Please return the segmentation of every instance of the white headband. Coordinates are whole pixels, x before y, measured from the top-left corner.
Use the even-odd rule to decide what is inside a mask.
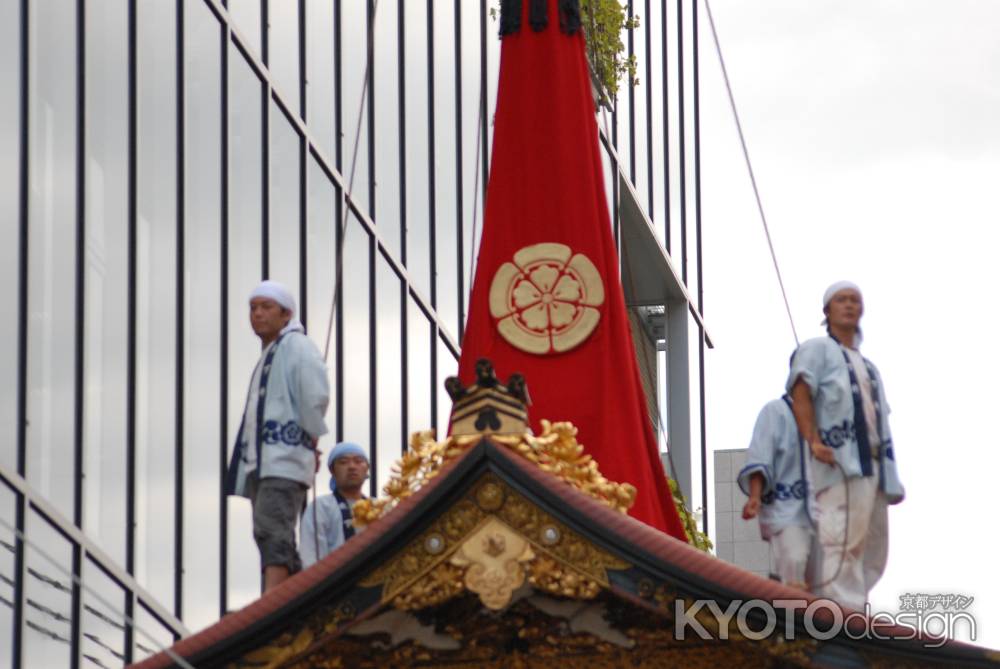
[[[249,298],[251,301],[256,298],[266,298],[274,301],[284,308],[290,311],[294,317],[296,310],[296,304],[292,295],[285,286],[278,282],[271,280],[264,280],[252,291]]]
[[[250,301],[256,298],[264,298],[271,299],[291,313],[291,317],[288,323],[282,331],[282,334],[292,331],[304,332],[304,328],[296,316],[296,302],[290,291],[281,283],[271,280],[264,280],[250,293]]]
[[[826,289],[823,298],[823,309],[825,310],[836,293],[837,293],[843,290],[854,290],[861,296],[861,290],[855,283],[848,281],[838,281]]]

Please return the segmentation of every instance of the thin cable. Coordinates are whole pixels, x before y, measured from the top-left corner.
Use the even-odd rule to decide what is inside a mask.
[[[799,346],[799,340],[790,308],[789,302],[770,233],[763,206],[740,120],[722,52],[709,0],[704,0],[706,11],[708,17],[716,52],[718,57],[727,92],[730,105],[736,126],[763,227],[791,328],[796,345]]]
[[[352,200],[353,191],[361,129],[367,98],[367,91],[373,55],[374,23],[374,18],[377,12],[378,0],[374,0],[372,8],[372,19],[369,23],[368,32],[368,46],[356,128],[352,153],[351,167],[347,190],[344,196],[345,207],[343,219],[340,229],[340,235],[337,241],[336,268],[334,287],[324,351],[324,363],[328,358],[335,312],[340,298],[342,278],[342,265],[348,219],[350,212],[349,204]]]
[[[480,147],[483,136],[483,131],[482,126],[485,113],[485,105],[483,93],[484,87],[481,81],[480,90],[480,94],[479,115],[476,122],[477,132],[477,137],[475,157],[475,164],[474,195],[472,217],[472,233],[470,249],[470,262],[469,285],[475,280],[475,263],[477,258],[476,247],[476,235],[478,204],[478,195],[480,171]]]
[[[0,526],[14,534],[21,542],[30,547],[64,575],[69,577],[72,581],[76,585],[106,607],[108,611],[119,613],[117,609],[101,595],[85,584],[77,575],[66,569],[54,558],[32,541],[27,538],[23,532],[8,523],[4,519],[0,519]],[[130,626],[148,639],[158,651],[166,653],[174,662],[185,669],[195,669],[192,665],[170,648],[161,645],[156,638],[137,625],[132,617],[125,613],[120,613],[126,625]]]

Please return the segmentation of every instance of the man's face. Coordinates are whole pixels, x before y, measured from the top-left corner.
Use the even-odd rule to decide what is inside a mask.
[[[333,464],[332,473],[336,482],[337,488],[347,490],[359,489],[368,477],[369,465],[366,459],[359,455],[344,455],[336,459]]]
[[[863,312],[863,303],[860,293],[853,289],[843,289],[834,294],[827,307],[827,319],[831,326],[842,328],[857,328]]]
[[[291,313],[272,299],[264,297],[255,297],[250,302],[250,322],[254,333],[262,339],[269,340],[275,338],[290,320]]]

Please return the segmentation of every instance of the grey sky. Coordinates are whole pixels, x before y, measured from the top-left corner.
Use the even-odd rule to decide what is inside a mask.
[[[956,593],[977,598],[970,609],[979,623],[977,644],[1000,647],[1000,582],[994,572],[997,447],[1000,443],[990,424],[997,394],[992,381],[1000,372],[1000,358],[990,340],[999,323],[989,300],[1000,280],[995,254],[1000,205],[996,183],[1000,173],[1000,3],[981,1],[812,2],[711,0],[800,338],[822,335],[820,300],[826,285],[844,277],[860,283],[866,300],[864,353],[878,365],[885,379],[896,448],[908,499],[890,511],[890,553],[888,571],[871,596],[877,609],[897,611],[902,593]],[[702,28],[702,139],[707,323],[718,348],[707,355],[708,437],[712,448],[746,447],[757,410],[781,392],[793,344],[705,19]]]

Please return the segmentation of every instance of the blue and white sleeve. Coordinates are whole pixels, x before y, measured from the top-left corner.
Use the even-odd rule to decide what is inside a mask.
[[[762,496],[773,488],[773,465],[775,458],[775,437],[778,426],[775,416],[769,405],[762,409],[756,421],[750,445],[748,449],[746,463],[737,476],[737,483],[746,496],[750,495],[750,479],[753,473],[760,473],[765,481],[761,491]]]

